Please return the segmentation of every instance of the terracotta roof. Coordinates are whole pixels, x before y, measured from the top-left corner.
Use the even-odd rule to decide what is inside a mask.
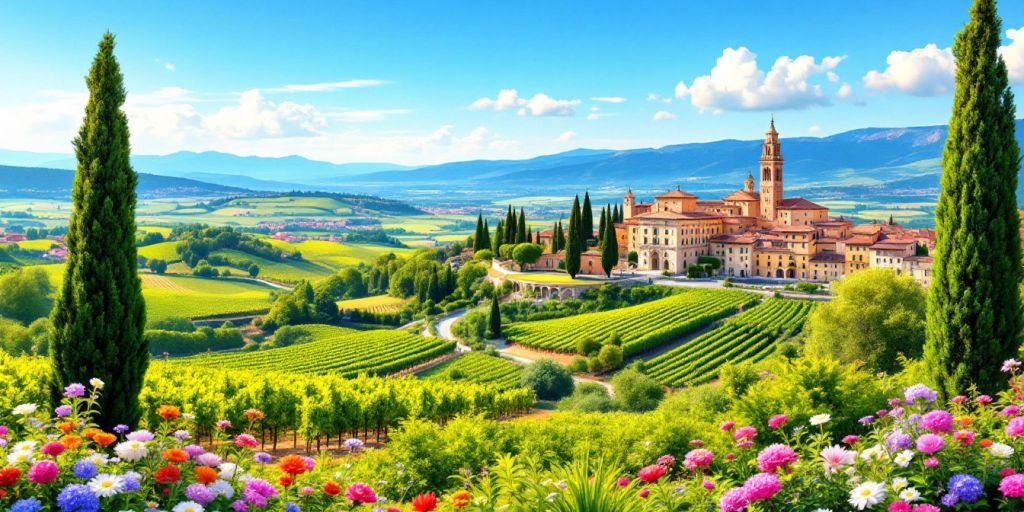
[[[681,213],[669,211],[663,211],[659,212],[650,212],[637,215],[635,218],[648,219],[676,219],[680,220],[693,219],[709,219],[722,218],[722,215],[718,214],[702,212],[683,212]]]
[[[909,246],[916,245],[916,240],[885,239],[874,244],[869,248],[877,250],[904,250]]]
[[[816,230],[810,226],[779,226],[771,229],[771,231],[777,232],[788,233],[806,233],[813,232]]]
[[[749,234],[736,235],[730,234],[721,234],[710,238],[711,243],[726,243],[749,244],[755,242],[755,237]]]
[[[698,200],[697,203],[699,205],[724,205],[724,201],[722,200]]]
[[[863,225],[854,226],[851,231],[852,233],[859,234],[874,234],[880,232],[882,229],[881,225],[875,224],[861,224]]]
[[[818,261],[827,262],[838,262],[845,261],[845,256],[831,251],[820,251],[814,255],[811,259],[812,262]]]
[[[697,196],[681,190],[677,188],[676,190],[672,191],[656,196],[656,199],[667,198],[696,198]]]
[[[553,230],[549,229],[538,232],[541,237],[549,237],[553,235]]]
[[[724,198],[725,200],[740,201],[758,201],[760,198],[758,192],[748,192],[744,190],[740,190],[730,194]]]
[[[776,208],[780,209],[819,210],[825,210],[826,208],[801,197],[797,197],[793,198],[786,198],[782,200],[780,205]]]
[[[813,222],[813,224],[817,226],[831,227],[835,227],[847,225],[852,225],[852,221],[846,220],[830,220],[826,221]]]
[[[729,224],[747,224],[751,225],[756,224],[756,218],[749,216],[728,216],[723,219],[724,223]]]
[[[844,242],[848,245],[871,245],[875,243],[875,239],[873,237],[860,235],[862,236],[855,236],[845,239]]]

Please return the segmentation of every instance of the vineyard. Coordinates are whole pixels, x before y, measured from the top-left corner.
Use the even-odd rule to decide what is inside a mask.
[[[653,358],[645,364],[645,372],[663,384],[673,387],[706,383],[716,378],[719,367],[726,362],[756,362],[771,354],[777,341],[788,338],[800,330],[814,305],[811,301],[805,301],[773,298],[726,321],[720,326],[675,349]]]
[[[634,306],[558,319],[533,322],[514,323],[503,329],[508,341],[547,350],[562,352],[575,352],[579,341],[588,338],[602,342],[614,333],[622,338],[624,355],[629,356],[677,339],[716,320],[732,314],[741,307],[753,304],[757,297],[749,293],[731,290],[689,289],[676,295]]]
[[[147,307],[147,319],[151,321],[173,316],[191,318],[195,318],[264,312],[270,308],[269,293],[271,288],[261,284],[223,279],[213,279],[185,276],[160,275],[141,273],[143,294]]]
[[[336,329],[330,326],[319,326],[321,331],[316,332],[315,341],[293,346],[260,351],[211,354],[206,354],[177,360],[180,365],[265,371],[274,371],[313,375],[330,374],[345,377],[354,377],[361,374],[384,375],[396,372],[443,355],[452,351],[456,344],[435,338],[429,338],[396,330],[377,330],[353,332],[349,329]]]
[[[497,356],[493,356],[477,352],[469,352],[445,363],[432,368],[420,374],[420,377],[431,380],[471,382],[483,384],[492,384],[501,389],[507,389],[519,386],[522,374],[522,367],[512,362]]]
[[[379,295],[377,296],[366,297],[355,299],[351,299],[337,302],[339,309],[343,311],[348,310],[357,310],[366,311],[374,313],[392,313],[400,311],[407,300],[387,295]]]

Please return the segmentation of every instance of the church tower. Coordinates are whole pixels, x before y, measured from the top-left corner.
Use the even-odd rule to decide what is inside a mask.
[[[749,172],[745,182],[745,186],[744,190],[751,193],[755,192],[754,183],[754,178]]]
[[[781,204],[783,197],[783,159],[778,134],[774,125],[773,115],[770,126],[765,135],[760,162],[761,173],[760,188],[760,203],[762,220],[772,222],[777,219],[777,207]]]
[[[631,218],[633,213],[633,209],[635,202],[635,197],[630,188],[627,193],[624,197],[623,208],[623,219],[626,220]]]

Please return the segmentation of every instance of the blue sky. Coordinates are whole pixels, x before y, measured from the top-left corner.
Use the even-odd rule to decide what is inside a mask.
[[[848,2],[520,2],[512,4],[473,2],[164,2],[0,2],[0,120],[0,148],[66,153],[81,117],[85,74],[101,34],[108,28],[118,35],[117,54],[125,74],[135,153],[159,154],[182,150],[214,150],[268,156],[295,154],[334,162],[377,161],[417,164],[477,158],[520,158],[583,147],[619,148],[654,147],[683,142],[759,137],[773,111],[783,136],[821,136],[861,127],[942,124],[949,118],[953,62],[947,48],[966,19],[969,1],[889,1]],[[1024,28],[1024,2],[1003,1],[1000,10],[1004,23],[1005,55],[1015,83],[1024,84],[1024,33],[1015,30]]]

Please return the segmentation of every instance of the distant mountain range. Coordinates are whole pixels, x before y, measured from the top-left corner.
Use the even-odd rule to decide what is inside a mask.
[[[74,172],[66,169],[57,169],[0,165],[0,196],[28,197],[52,199],[66,199],[70,198]],[[143,198],[168,197],[220,196],[251,192],[242,188],[213,184],[190,179],[155,175],[146,173],[139,173],[137,191],[138,195]]]
[[[587,190],[599,198],[619,198],[627,186],[645,197],[677,186],[710,197],[740,188],[748,172],[756,175],[762,140],[727,140],[628,150],[581,149],[523,160],[476,160],[412,168],[386,163],[338,164],[315,161],[295,156],[280,158],[245,157],[213,152],[180,152],[162,156],[134,155],[132,164],[140,172],[191,179],[220,186],[276,191],[291,190],[316,190],[357,192],[398,198],[420,204],[475,204],[515,197],[569,195]],[[945,125],[902,128],[864,128],[825,137],[782,138],[787,190],[811,197],[836,199],[891,195],[935,200],[941,174],[941,155],[947,132]],[[0,150],[0,163],[65,168],[73,168],[72,157]],[[1018,139],[1024,143],[1024,121],[1018,121]]]

